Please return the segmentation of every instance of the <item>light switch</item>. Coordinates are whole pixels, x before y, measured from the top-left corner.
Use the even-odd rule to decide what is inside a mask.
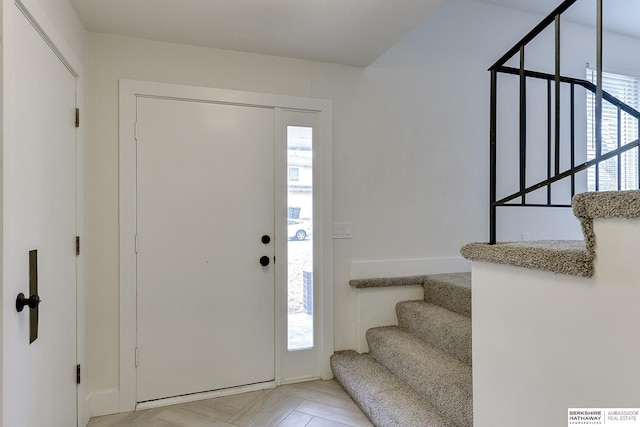
[[[334,239],[352,239],[352,222],[334,222]]]

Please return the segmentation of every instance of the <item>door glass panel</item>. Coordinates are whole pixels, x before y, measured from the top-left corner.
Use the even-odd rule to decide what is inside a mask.
[[[313,187],[312,150],[313,128],[300,126],[287,126],[287,151],[288,185],[287,195],[288,211],[287,225],[288,247],[288,350],[308,349],[313,347],[313,317],[314,313],[313,300],[313,202]]]

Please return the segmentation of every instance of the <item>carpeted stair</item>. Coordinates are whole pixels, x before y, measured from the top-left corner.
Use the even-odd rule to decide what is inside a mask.
[[[425,301],[408,301],[397,303],[396,310],[399,325],[374,328],[367,331],[367,340],[370,350],[369,354],[359,354],[353,351],[336,352],[331,359],[331,366],[335,377],[374,424],[379,427],[469,427],[473,425],[472,413],[471,324],[471,287],[470,273],[425,276],[423,284],[425,291]]]

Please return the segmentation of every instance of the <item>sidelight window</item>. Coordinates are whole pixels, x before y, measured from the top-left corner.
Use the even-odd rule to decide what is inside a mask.
[[[289,174],[289,181],[287,191],[287,199],[289,216],[287,225],[288,235],[288,350],[299,350],[312,348],[314,344],[313,327],[314,323],[313,256],[313,173],[312,150],[313,128],[301,126],[287,126],[287,159]]]

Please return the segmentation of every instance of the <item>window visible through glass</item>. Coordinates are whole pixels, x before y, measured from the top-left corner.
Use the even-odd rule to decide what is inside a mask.
[[[619,165],[617,156],[599,165],[599,190],[603,191],[637,189],[639,184],[639,158],[637,149],[632,149],[620,156]],[[622,146],[628,143],[635,141],[640,137],[638,125],[638,121],[623,110],[620,115],[620,126],[618,130],[618,108],[605,100],[603,100],[602,115],[602,154],[618,148],[618,143]],[[603,90],[635,109],[640,111],[640,79],[632,76],[602,72]],[[587,96],[587,159],[590,160],[596,157],[595,128],[595,95],[588,91]],[[587,174],[589,191],[596,191],[596,167],[590,167]],[[597,83],[597,71],[587,68],[586,73],[587,80]],[[618,188],[618,175],[620,175],[620,188]],[[618,141],[618,131],[620,135],[620,141]]]
[[[289,167],[289,181],[298,181],[299,179],[299,168],[297,167]]]
[[[314,348],[314,324],[313,251],[313,153],[312,149],[313,139],[313,127],[287,126],[287,157],[289,180],[287,195],[287,200],[289,216],[287,225],[288,235],[288,350],[300,350]]]

